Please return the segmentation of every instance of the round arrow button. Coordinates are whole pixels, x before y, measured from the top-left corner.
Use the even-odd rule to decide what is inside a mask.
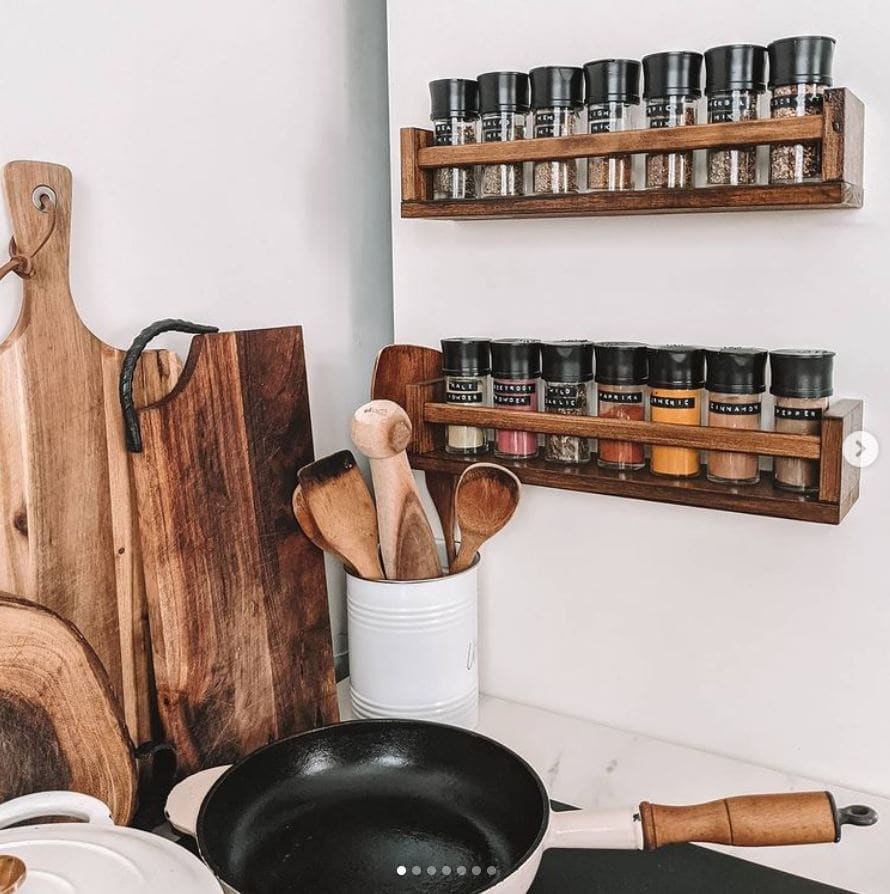
[[[843,443],[843,456],[850,465],[860,468],[866,468],[872,465],[878,458],[880,451],[880,447],[876,437],[867,431],[856,431],[847,436]]]

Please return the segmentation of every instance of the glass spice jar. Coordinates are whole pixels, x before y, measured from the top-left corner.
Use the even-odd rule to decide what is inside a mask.
[[[833,372],[834,352],[818,350],[783,350],[770,352],[771,380],[771,392],[775,397],[775,428],[777,432],[811,435],[820,434],[823,412],[828,409],[833,389]],[[774,462],[774,483],[777,488],[805,494],[818,494],[820,473],[818,461],[789,457],[775,457]]]
[[[650,419],[655,422],[697,426],[701,424],[701,390],[704,384],[704,350],[698,347],[679,345],[667,345],[649,348]],[[700,473],[700,452],[696,449],[671,446],[652,445],[650,459],[650,470],[657,475],[678,478],[697,477]]]
[[[535,138],[570,136],[576,133],[578,121],[578,111],[583,104],[583,72],[581,68],[558,66],[547,66],[534,69],[530,72],[531,102],[533,113],[533,134]],[[578,165],[575,159],[563,160],[547,160],[535,162],[533,170],[533,180],[534,192],[540,194],[553,194],[574,193],[578,191]]]
[[[705,52],[708,123],[720,123],[756,120],[759,116],[759,97],[765,90],[766,48],[754,45],[739,44],[712,48]],[[749,185],[757,182],[757,146],[709,149],[707,153],[708,185]]]
[[[648,353],[645,345],[629,342],[602,342],[594,344],[598,407],[599,417],[637,421],[645,421],[645,392],[648,375]],[[601,467],[619,470],[633,470],[645,468],[645,452],[643,443],[601,439],[598,442],[597,462]]]
[[[476,81],[452,78],[435,80],[429,83],[431,98],[431,117],[434,127],[434,141],[436,146],[450,146],[476,143],[479,111],[478,88]],[[438,168],[433,171],[433,197],[439,200],[476,198],[475,168],[471,166],[455,167]]]
[[[490,72],[478,76],[480,98],[482,142],[495,142],[520,140],[525,138],[529,104],[529,80],[527,74],[518,72]],[[522,162],[485,165],[481,167],[481,197],[520,196],[524,194],[524,166]]]
[[[546,342],[542,344],[542,370],[544,381],[544,403],[546,412],[569,416],[590,416],[593,370],[593,344],[588,340]],[[591,457],[590,442],[589,438],[567,435],[552,434],[545,436],[545,458],[549,461],[568,464],[581,464],[589,462]]]
[[[643,64],[647,122],[649,128],[668,128],[692,125],[697,123],[697,102],[701,95],[701,54],[692,52],[663,52],[644,57]],[[694,184],[694,152],[690,150],[670,153],[651,153],[646,156],[646,188],[691,188]]]
[[[803,117],[822,114],[825,90],[832,85],[832,68],[835,39],[823,36],[804,36],[782,39],[769,45],[771,104],[771,118]],[[821,179],[822,155],[821,141],[773,145],[770,150],[770,183],[797,183]]]
[[[708,403],[708,426],[740,430],[760,430],[762,425],[762,395],[765,389],[765,375],[767,352],[761,349],[732,347],[706,351]],[[711,481],[736,485],[755,484],[760,480],[759,456],[755,454],[713,450],[708,453],[707,477]]]
[[[446,338],[441,341],[443,359],[442,368],[445,384],[446,403],[476,406],[490,406],[490,344],[489,340],[470,338]],[[487,452],[488,446],[485,429],[471,426],[449,425],[446,432],[446,452],[466,455],[474,455]]]
[[[588,132],[592,134],[624,131],[634,128],[633,114],[640,101],[640,63],[632,60],[609,59],[590,62],[584,66],[586,88]],[[587,188],[591,191],[604,191],[632,190],[634,186],[633,173],[633,156],[628,153],[588,158]]]
[[[536,412],[538,408],[538,392],[541,373],[541,346],[538,341],[519,339],[499,339],[491,342],[493,389],[494,407],[522,412]],[[539,447],[537,433],[499,429],[495,435],[495,455],[501,458],[512,459],[530,458],[537,455]]]

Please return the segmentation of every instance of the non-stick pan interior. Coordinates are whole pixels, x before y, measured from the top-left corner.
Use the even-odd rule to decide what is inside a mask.
[[[404,721],[371,721],[343,724],[277,742],[252,755],[219,781],[206,800],[199,819],[198,837],[202,855],[218,876],[242,894],[283,894],[290,891],[311,894],[412,894],[436,892],[463,894],[480,891],[502,880],[536,848],[547,825],[548,798],[537,776],[521,759],[491,740],[451,727]]]

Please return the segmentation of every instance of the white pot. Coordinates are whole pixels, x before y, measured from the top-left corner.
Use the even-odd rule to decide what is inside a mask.
[[[0,803],[0,854],[17,857],[25,864],[26,878],[16,894],[171,894],[220,894],[221,888],[210,870],[199,860],[177,844],[153,834],[133,829],[115,826],[107,806],[95,798],[72,792],[43,792]],[[67,816],[82,822],[31,825],[11,829],[6,827],[49,816]]]

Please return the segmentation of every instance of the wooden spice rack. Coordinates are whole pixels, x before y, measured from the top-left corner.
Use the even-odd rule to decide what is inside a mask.
[[[824,415],[820,435],[804,435],[627,421],[598,417],[577,417],[455,405],[444,402],[444,382],[440,379],[421,383],[404,382],[405,406],[414,430],[408,456],[414,469],[458,475],[475,461],[495,462],[512,470],[525,484],[814,522],[839,524],[859,497],[860,470],[845,461],[842,450],[846,436],[862,429],[863,403],[857,400],[836,400]],[[539,458],[517,461],[494,459],[493,454],[468,458],[444,451],[445,424],[628,441],[645,444],[734,451],[769,456],[796,457],[820,462],[819,495],[809,498],[774,488],[771,475],[765,472],[759,484],[736,486],[708,482],[704,466],[700,478],[679,480],[656,476],[647,470],[619,472],[599,468],[595,459],[585,465],[564,465]]]
[[[561,137],[434,147],[432,131],[410,127],[401,130],[401,214],[402,218],[466,219],[536,218],[704,211],[839,208],[860,208],[863,202],[862,171],[864,124],[864,104],[847,88],[827,89],[822,114],[812,116]],[[617,154],[634,154],[803,142],[822,141],[822,181],[788,185],[704,186],[688,189],[656,189],[462,200],[432,200],[432,170],[441,167],[576,159]]]

